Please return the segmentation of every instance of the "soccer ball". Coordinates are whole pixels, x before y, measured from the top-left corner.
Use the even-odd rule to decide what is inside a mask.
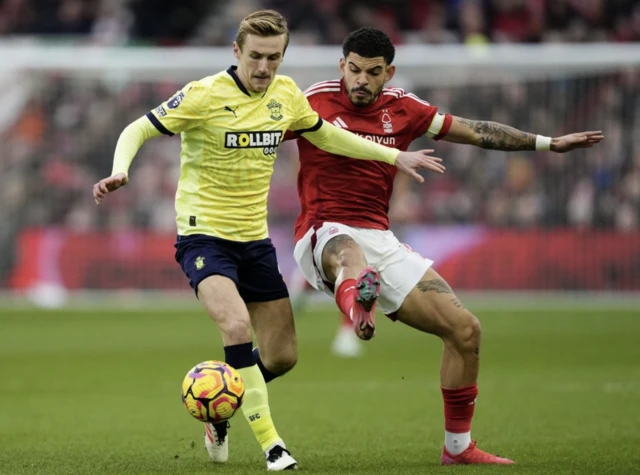
[[[245,390],[242,378],[235,369],[222,361],[204,361],[189,370],[182,383],[182,401],[188,412],[197,420],[210,423],[218,423],[230,419],[241,406]]]

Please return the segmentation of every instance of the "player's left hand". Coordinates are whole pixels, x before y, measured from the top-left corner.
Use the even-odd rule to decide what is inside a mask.
[[[592,147],[603,140],[604,138],[602,131],[589,131],[587,132],[581,132],[553,138],[551,142],[551,151],[559,153],[564,153],[577,148],[588,148]]]
[[[410,151],[400,152],[396,158],[396,167],[401,171],[412,177],[420,183],[424,183],[424,179],[420,174],[416,173],[418,169],[424,169],[444,174],[445,168],[442,164],[442,159],[428,155],[435,150],[429,149],[410,152]]]
[[[99,205],[103,200],[106,194],[110,193],[127,184],[129,180],[127,175],[123,173],[118,173],[110,177],[105,178],[101,180],[93,186],[93,194],[95,203]]]

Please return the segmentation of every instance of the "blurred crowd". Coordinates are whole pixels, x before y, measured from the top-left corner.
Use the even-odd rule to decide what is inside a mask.
[[[528,152],[508,154],[424,138],[415,142],[414,147],[432,148],[446,161],[446,175],[428,175],[425,185],[417,185],[399,175],[391,211],[394,224],[413,223],[458,224],[484,223],[494,226],[615,228],[623,231],[640,227],[640,139],[635,131],[640,130],[640,68],[588,77],[536,81],[505,85],[484,85],[413,90],[444,112],[475,119],[490,119],[532,132],[555,136],[582,130],[604,130],[605,142],[591,149],[574,151],[566,155]],[[122,128],[171,96],[182,84],[167,82],[128,82],[114,86],[108,82],[47,74],[32,80],[32,94],[15,122],[0,135],[0,216],[3,232],[25,226],[61,225],[73,229],[113,229],[144,228],[174,232],[173,198],[179,172],[179,138],[157,138],[146,143],[132,165],[132,185],[108,197],[104,207],[97,211],[90,195],[93,182],[110,174],[114,147]],[[295,186],[298,160],[296,143],[287,142],[281,146],[270,194],[270,223],[291,222],[299,210]]]
[[[503,85],[472,85],[412,89],[417,94],[446,112],[473,119],[490,119],[536,133],[555,136],[582,130],[604,130],[606,138],[601,146],[564,155],[549,153],[505,153],[421,139],[414,146],[433,148],[447,163],[445,176],[428,176],[426,184],[418,186],[399,176],[391,211],[394,228],[413,223],[450,224],[485,224],[498,227],[568,227],[628,230],[640,228],[640,109],[640,68],[612,72]],[[234,25],[252,9],[264,6],[277,8],[287,15],[297,36],[292,41],[339,44],[345,32],[362,24],[376,25],[392,33],[397,42],[504,41],[626,41],[640,38],[640,4],[633,1],[605,0],[560,0],[334,1],[204,1],[33,0],[0,0],[0,35],[33,35],[110,43],[199,44],[228,45],[235,34]],[[0,129],[0,243],[13,243],[21,228],[37,226],[61,226],[76,230],[137,228],[175,233],[173,198],[179,172],[179,138],[157,138],[144,145],[132,168],[132,185],[113,195],[97,213],[91,194],[92,184],[110,173],[114,147],[122,128],[171,96],[182,84],[167,82],[103,81],[61,74],[32,72],[22,80],[13,77],[11,97],[3,96]],[[270,196],[270,223],[291,223],[299,211],[295,183],[298,164],[295,143],[284,143],[279,153]],[[10,262],[0,262],[0,270],[10,268]],[[5,251],[0,259],[11,259],[13,254]]]
[[[226,45],[233,39],[238,21],[251,11],[264,7],[277,9],[287,16],[296,42],[319,44],[340,44],[346,32],[361,26],[375,26],[387,31],[397,43],[427,42],[434,43],[545,42],[640,41],[640,3],[636,0],[180,0],[0,0],[0,36],[46,35],[48,41],[73,39],[103,44]]]

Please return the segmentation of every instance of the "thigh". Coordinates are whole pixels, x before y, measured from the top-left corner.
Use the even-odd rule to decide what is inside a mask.
[[[453,334],[459,326],[463,326],[467,322],[469,314],[446,281],[431,267],[410,292],[405,299],[397,313],[398,320],[416,329],[442,337],[446,337]]]
[[[284,298],[278,300],[248,303],[247,306],[262,359],[268,365],[270,361],[277,360],[284,356],[295,356],[297,352],[297,346],[294,319],[291,304],[289,298]]]
[[[328,276],[325,271],[325,267],[332,267],[331,260],[335,258],[335,254],[339,251],[338,247],[344,246],[356,246],[364,262],[364,255],[355,236],[356,230],[350,226],[334,222],[324,222],[322,226],[314,230],[314,234],[312,237],[312,248],[311,250],[314,263],[326,287],[333,291],[333,284],[336,276],[331,273]]]
[[[247,243],[244,250],[241,264],[238,270],[238,287],[240,295],[246,303],[261,302],[268,302],[289,297],[288,289],[279,268],[275,248],[269,239]]]
[[[222,275],[211,275],[201,280],[197,288],[197,295],[208,314],[220,330],[224,346],[246,343],[251,341],[251,324],[250,317],[247,307],[238,292],[235,282]]]
[[[180,236],[176,245],[176,259],[189,279],[190,284],[210,317],[219,328],[225,346],[234,345],[251,341],[250,322],[249,313],[237,289],[238,277],[238,270],[241,260],[241,247],[237,243],[202,235],[192,236]]]
[[[323,292],[332,297],[334,296],[334,286],[325,273],[322,264],[322,258],[327,244],[335,237],[345,235],[350,237],[352,228],[338,223],[326,223],[318,229],[310,229],[296,244],[294,251],[294,258],[301,272],[312,287]]]

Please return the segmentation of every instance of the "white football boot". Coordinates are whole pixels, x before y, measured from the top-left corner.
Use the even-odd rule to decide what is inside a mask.
[[[342,324],[340,327],[332,343],[331,349],[334,355],[343,358],[357,358],[362,356],[363,350],[360,340],[354,332],[351,326]]]
[[[228,459],[228,446],[229,446],[227,429],[230,427],[229,421],[217,424],[205,423],[205,433],[204,437],[205,447],[211,460],[215,463],[225,463]]]
[[[284,442],[279,441],[266,451],[265,453],[267,464],[267,470],[270,471],[296,470],[298,468],[296,460],[292,457],[290,453],[286,448]]]

